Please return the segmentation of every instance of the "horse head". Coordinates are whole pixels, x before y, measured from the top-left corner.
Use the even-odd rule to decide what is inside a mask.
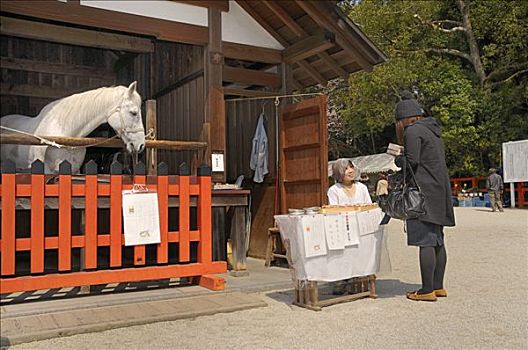
[[[137,82],[132,82],[123,94],[121,101],[116,107],[114,111],[108,116],[108,122],[111,126],[121,138],[126,146],[127,151],[131,153],[136,152],[140,153],[145,149],[145,130],[142,122],[141,107],[142,98],[136,91]]]

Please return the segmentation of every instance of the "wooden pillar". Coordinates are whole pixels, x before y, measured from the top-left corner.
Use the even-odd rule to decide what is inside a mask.
[[[280,116],[276,114],[275,119],[275,159],[276,163],[275,170],[275,175],[279,180],[274,182],[280,187],[274,191],[279,198],[275,198],[274,209],[274,214],[280,214],[281,192],[282,194],[281,188],[283,185],[281,179],[281,159],[280,142],[281,138],[280,138],[282,126],[280,122]],[[291,65],[284,62],[281,65],[281,82],[282,80],[281,93],[284,95],[288,95],[293,93],[293,71]],[[279,111],[278,113],[280,114],[285,105],[288,104],[289,99],[283,99],[280,100]]]
[[[281,93],[284,94],[292,94],[293,90],[293,74],[291,65],[283,62],[281,65],[281,72],[282,84]]]
[[[156,100],[146,100],[146,132],[150,134],[149,140],[155,140],[157,133],[157,117]],[[146,150],[147,154],[147,175],[157,175],[157,151],[154,147]],[[151,135],[150,130],[153,130]]]
[[[208,43],[205,50],[205,70],[206,92],[205,120],[209,127],[208,147],[205,156],[207,164],[212,166],[211,154],[221,154],[223,158],[224,167],[223,171],[216,171],[213,167],[212,182],[225,182],[227,161],[226,148],[225,106],[222,85],[222,70],[224,58],[222,44],[221,15],[221,11],[214,8],[208,8]]]

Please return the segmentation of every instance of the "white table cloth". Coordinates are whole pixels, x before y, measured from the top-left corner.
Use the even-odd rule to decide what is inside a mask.
[[[283,240],[289,240],[289,253],[293,270],[296,278],[300,280],[323,281],[334,281],[374,274],[379,272],[384,232],[379,224],[383,215],[380,209],[374,209],[367,212],[347,212],[349,223],[355,226],[347,231],[343,226],[342,235],[350,235],[350,230],[357,232],[360,244],[345,245],[343,249],[336,249],[330,244],[321,249],[320,242],[333,242],[335,237],[326,237],[325,228],[325,215],[344,215],[339,214],[291,215],[276,215],[275,219]],[[312,251],[310,244],[314,244],[316,249]],[[307,235],[317,235],[306,240]],[[316,228],[318,232],[313,232],[312,228]],[[319,251],[315,255],[314,251]]]

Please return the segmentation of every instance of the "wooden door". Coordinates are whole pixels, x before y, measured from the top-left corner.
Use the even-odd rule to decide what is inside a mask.
[[[324,94],[315,98],[285,106],[280,115],[280,167],[279,171],[280,181],[281,213],[286,213],[289,208],[303,208],[322,205],[327,203],[328,176],[327,116],[327,98]]]

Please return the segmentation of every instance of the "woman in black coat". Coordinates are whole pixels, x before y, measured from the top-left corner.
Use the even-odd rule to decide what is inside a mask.
[[[403,144],[405,156],[397,160],[398,166],[405,166],[405,158],[410,166],[414,170],[416,181],[425,197],[425,205],[426,213],[419,218],[406,221],[408,245],[420,247],[420,264],[422,283],[422,288],[418,291],[406,293],[408,299],[420,301],[436,301],[437,297],[446,297],[447,293],[443,286],[444,274],[447,260],[443,230],[443,226],[455,226],[455,222],[451,198],[451,191],[448,172],[445,160],[444,144],[441,138],[441,130],[435,118],[424,116],[424,111],[415,99],[412,93],[405,90],[402,94],[402,100],[397,105],[395,114],[398,143]]]

